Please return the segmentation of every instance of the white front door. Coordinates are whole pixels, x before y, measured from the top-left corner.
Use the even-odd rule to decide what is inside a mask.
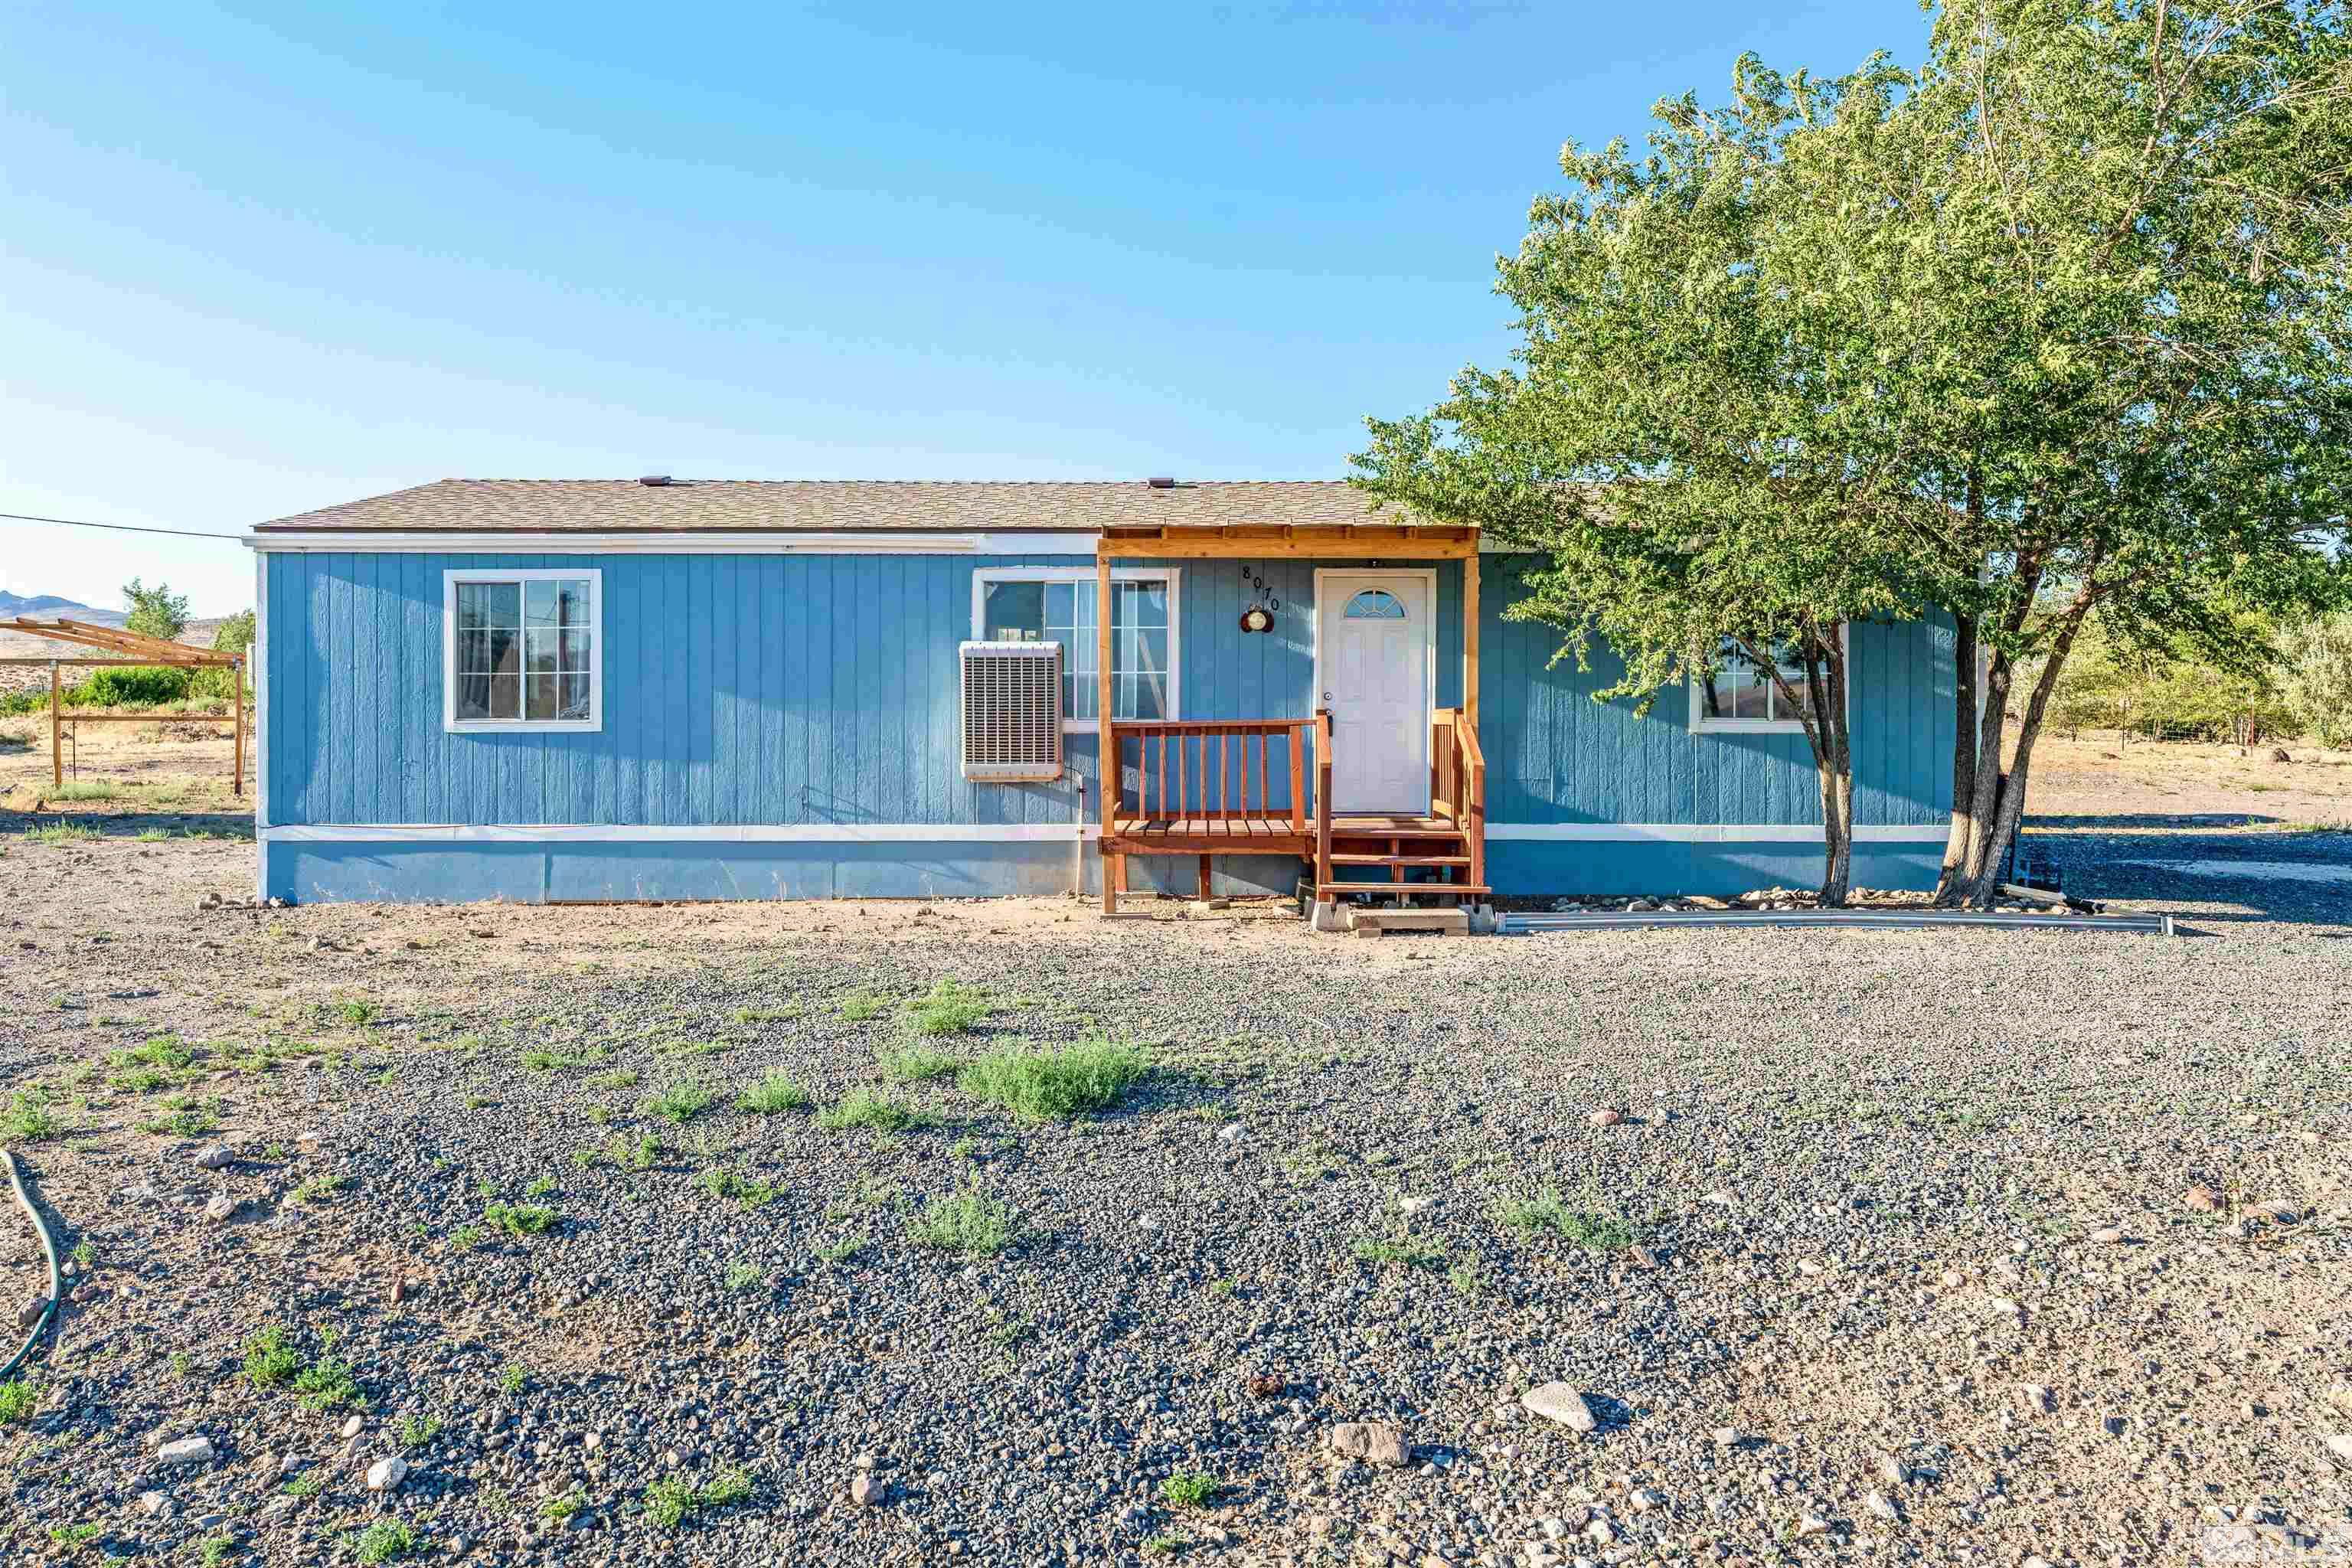
[[[1332,711],[1334,767],[1333,812],[1340,814],[1423,814],[1428,810],[1433,593],[1432,578],[1423,573],[1318,573],[1319,701]]]

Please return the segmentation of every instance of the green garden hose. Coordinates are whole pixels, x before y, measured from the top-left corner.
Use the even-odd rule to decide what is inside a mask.
[[[40,1213],[28,1192],[21,1166],[13,1151],[0,1150],[0,1158],[5,1159],[16,1198],[26,1213],[40,1240],[48,1268],[48,1292],[43,1309],[21,1347],[0,1372],[0,1381],[11,1377],[27,1358],[58,1308],[62,1295],[62,1280],[55,1242]]]

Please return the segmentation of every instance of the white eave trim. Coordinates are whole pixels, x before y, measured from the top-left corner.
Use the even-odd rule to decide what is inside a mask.
[[[380,531],[253,532],[243,537],[247,548],[265,552],[449,553],[454,554],[727,554],[735,555],[836,554],[888,554],[1072,555],[1093,559],[1096,534],[1086,531],[746,531],[595,532],[562,531]]]

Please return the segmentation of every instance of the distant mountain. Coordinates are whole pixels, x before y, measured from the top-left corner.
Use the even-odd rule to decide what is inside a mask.
[[[121,626],[128,620],[126,612],[100,609],[57,595],[21,596],[0,589],[0,620],[20,616],[54,620],[61,617],[110,626]]]

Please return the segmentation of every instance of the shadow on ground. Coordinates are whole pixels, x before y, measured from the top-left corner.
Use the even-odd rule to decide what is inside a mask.
[[[2171,911],[2194,926],[2266,921],[2352,929],[2352,831],[2164,832],[2097,831],[2037,835],[2034,842],[2060,864],[2069,893]]]

